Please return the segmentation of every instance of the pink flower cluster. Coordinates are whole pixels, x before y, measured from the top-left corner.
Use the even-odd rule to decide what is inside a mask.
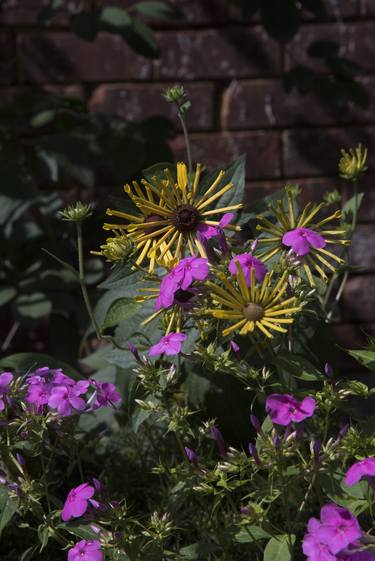
[[[357,519],[349,510],[332,503],[321,507],[320,520],[311,517],[308,523],[308,533],[304,536],[302,548],[309,561],[375,561],[375,554],[369,550],[363,550],[359,540],[362,536],[362,532]]]
[[[42,414],[47,410],[55,411],[64,418],[75,413],[79,413],[91,411],[107,406],[114,406],[120,402],[121,398],[113,384],[94,380],[82,380],[77,382],[70,377],[64,374],[61,369],[51,369],[46,366],[37,369],[26,377],[27,394],[25,399],[35,413]],[[87,394],[90,389],[94,390],[89,397]]]
[[[314,398],[306,397],[301,401],[288,394],[271,394],[266,401],[266,410],[270,417],[272,422],[279,425],[286,426],[290,425],[292,422],[299,423],[312,416],[314,413],[316,406],[316,402]]]
[[[11,384],[13,380],[13,375],[9,372],[3,372],[0,376],[0,411],[3,411],[5,408],[5,402],[6,396],[11,390]]]
[[[239,264],[243,272],[246,282],[247,286],[250,286],[251,282],[251,271],[254,270],[255,280],[258,282],[262,282],[267,272],[267,269],[265,265],[262,261],[255,257],[250,253],[237,254],[230,262],[228,268],[230,273],[234,276],[236,275],[238,271],[236,263]]]

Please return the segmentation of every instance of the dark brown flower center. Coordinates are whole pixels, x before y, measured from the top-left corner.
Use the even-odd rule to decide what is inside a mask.
[[[156,214],[154,214],[146,217],[144,221],[146,223],[158,222],[163,220],[165,219],[161,216]],[[157,225],[153,225],[148,228],[145,228],[145,233],[149,234],[154,232],[158,230],[161,227]]]
[[[263,307],[257,304],[253,303],[247,303],[243,308],[243,314],[246,319],[250,321],[259,321],[263,318],[264,314],[264,310]]]
[[[186,232],[190,231],[195,230],[200,222],[201,218],[198,210],[194,206],[187,204],[185,204],[178,207],[175,211],[172,218],[173,223],[176,228],[181,232]]]

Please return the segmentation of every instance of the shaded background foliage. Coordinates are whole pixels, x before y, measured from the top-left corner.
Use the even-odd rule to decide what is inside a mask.
[[[102,239],[101,226],[104,208],[121,195],[121,185],[152,163],[184,157],[181,135],[173,120],[173,108],[162,101],[161,92],[169,82],[183,80],[193,104],[189,116],[195,159],[204,161],[211,167],[247,153],[247,199],[251,205],[258,196],[271,193],[282,185],[283,177],[304,184],[305,199],[318,199],[326,188],[340,187],[335,170],[339,147],[362,142],[369,145],[371,155],[373,111],[373,6],[364,0],[283,2],[282,12],[278,1],[216,0],[209,5],[204,1],[134,2],[123,0],[114,2],[49,0],[6,0],[1,3],[0,23],[1,59],[0,168],[2,180],[0,214],[1,225],[2,287],[0,296],[4,353],[29,350],[44,351],[77,365],[79,339],[88,328],[76,281],[44,252],[41,247],[70,262],[75,259],[75,248],[68,231],[56,218],[56,212],[65,202],[78,198],[96,201],[98,211],[86,226],[86,252],[97,247]],[[363,331],[373,332],[373,266],[372,199],[371,191],[361,214],[362,224],[354,238],[353,261],[367,274],[353,277],[347,287],[337,330],[341,342],[357,342]],[[98,259],[87,257],[88,281],[94,286],[102,278],[106,265]],[[367,180],[371,189],[372,175]]]

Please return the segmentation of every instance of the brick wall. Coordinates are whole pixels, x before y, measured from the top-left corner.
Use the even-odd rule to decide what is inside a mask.
[[[35,85],[59,86],[84,97],[93,111],[119,115],[134,120],[153,114],[172,116],[173,108],[162,100],[160,93],[167,85],[178,81],[184,84],[193,104],[189,117],[195,159],[205,161],[210,167],[247,154],[247,200],[250,205],[253,198],[281,187],[287,178],[305,186],[306,198],[318,198],[325,189],[340,188],[344,197],[350,196],[349,189],[337,179],[336,170],[340,148],[363,143],[369,147],[370,172],[365,181],[366,196],[352,250],[353,263],[363,268],[360,274],[353,275],[347,284],[343,301],[343,323],[337,330],[343,344],[360,342],[363,331],[375,333],[375,202],[374,176],[375,144],[375,0],[326,0],[332,20],[328,22],[306,21],[287,52],[267,36],[257,23],[245,24],[229,11],[224,0],[173,0],[185,12],[186,22],[156,29],[162,52],[160,60],[150,61],[136,55],[118,38],[104,34],[92,45],[71,35],[63,18],[49,28],[41,30],[35,26],[35,13],[43,0],[8,0],[9,9],[0,17],[0,62],[5,69],[0,77],[0,87]],[[370,95],[369,109],[352,108],[330,112],[312,97],[284,93],[281,76],[291,65],[289,52],[293,52],[293,63],[305,61],[305,47],[313,40],[326,38],[340,41],[341,53],[359,62],[366,71],[362,79]],[[183,155],[183,139],[178,135],[172,142],[177,155]],[[129,5],[129,0],[116,0],[119,5]]]

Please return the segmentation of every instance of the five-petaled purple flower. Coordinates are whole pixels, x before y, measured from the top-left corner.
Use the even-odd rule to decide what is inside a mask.
[[[338,561],[336,556],[331,552],[327,544],[321,540],[318,534],[318,531],[321,526],[320,522],[315,518],[310,518],[307,528],[308,532],[304,537],[302,544],[303,553],[308,557],[308,561]]]
[[[310,397],[306,397],[300,402],[292,396],[287,394],[271,394],[266,401],[266,410],[270,417],[272,422],[276,424],[286,426],[293,422],[298,423],[311,416],[314,414],[316,403],[315,399]]]
[[[161,338],[161,339],[158,343],[149,348],[149,356],[156,356],[161,354],[165,354],[169,356],[177,355],[181,350],[183,341],[186,341],[187,335],[183,333],[171,333]]]
[[[348,470],[345,477],[345,482],[349,487],[359,482],[363,476],[375,476],[375,458],[366,458],[353,464]]]
[[[320,513],[321,524],[317,531],[317,535],[321,542],[326,543],[333,554],[336,554],[353,543],[361,537],[362,532],[358,522],[355,516],[351,514],[349,510],[343,507],[338,506],[332,503],[323,506]]]
[[[49,407],[56,410],[62,416],[70,416],[75,411],[83,411],[87,405],[84,399],[79,396],[86,393],[89,386],[90,385],[88,381],[81,381],[72,386],[57,386],[52,389],[48,402]]]
[[[207,259],[193,256],[181,260],[161,281],[159,295],[156,302],[155,309],[157,310],[170,307],[174,302],[175,295],[177,291],[182,290],[186,291],[192,284],[196,280],[204,281],[207,277],[209,272],[208,262]]]
[[[115,406],[121,402],[121,397],[116,388],[114,384],[107,382],[102,382],[94,380],[91,380],[91,382],[96,391],[95,400],[93,404],[93,409],[96,409],[107,406]]]
[[[234,213],[225,213],[221,219],[218,225],[214,226],[206,224],[200,224],[197,229],[198,238],[202,245],[209,260],[214,260],[215,254],[209,240],[215,238],[216,244],[223,255],[229,255],[229,247],[225,235],[224,228],[231,222],[234,217]]]
[[[101,549],[101,543],[97,540],[88,541],[86,540],[81,540],[72,548],[68,552],[68,561],[103,561],[103,553]]]
[[[324,238],[316,232],[310,229],[306,228],[297,228],[287,232],[283,235],[282,242],[285,246],[291,247],[295,254],[299,256],[303,256],[309,253],[312,248],[320,249],[326,247],[326,242]]]
[[[255,257],[250,253],[244,253],[235,256],[230,262],[228,268],[230,273],[234,276],[239,272],[236,265],[236,261],[238,262],[244,274],[247,286],[250,286],[251,282],[251,272],[253,268],[254,270],[255,278],[257,282],[262,282],[267,272],[267,268],[263,262]]]
[[[65,502],[61,515],[62,519],[64,522],[68,521],[73,518],[77,518],[83,515],[86,511],[88,507],[88,502],[93,496],[95,492],[95,488],[87,483],[83,483],[77,487],[70,490]]]
[[[4,395],[10,391],[10,385],[13,379],[13,375],[9,372],[3,372],[0,376],[0,411],[3,411],[5,408]]]

